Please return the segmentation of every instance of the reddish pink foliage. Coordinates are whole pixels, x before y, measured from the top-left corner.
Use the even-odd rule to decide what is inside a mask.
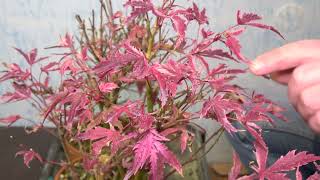
[[[97,158],[94,157],[94,158],[86,156],[84,156],[83,159],[83,163],[84,169],[86,169],[88,171],[92,170],[93,168],[94,170],[95,165],[99,163],[97,162],[99,162]]]
[[[87,51],[88,51],[88,47],[83,47],[85,48],[82,48],[81,52],[77,54],[77,58],[78,58],[83,61],[84,61],[88,60]]]
[[[59,46],[62,47],[68,48],[72,46],[73,44],[73,40],[72,36],[68,33],[67,32],[63,38],[60,38]]]
[[[66,59],[61,65],[60,68],[60,72],[62,75],[66,72],[65,71],[69,70],[74,74],[76,74],[77,73],[79,69],[75,64],[74,60],[71,58]]]
[[[15,78],[19,80],[23,80],[22,81],[27,79],[31,75],[29,71],[27,69],[25,72],[21,70],[20,66],[14,63],[9,65],[9,69],[4,75],[0,77],[0,82],[1,82],[11,79]]]
[[[228,180],[236,180],[240,173],[241,169],[241,162],[237,154],[235,153],[237,152],[233,152],[233,168],[232,166],[231,170],[228,175]]]
[[[120,133],[118,131],[110,130],[100,127],[96,127],[93,129],[91,129],[85,132],[78,135],[78,138],[81,140],[88,140],[95,141],[93,144],[93,151],[95,155],[96,155],[100,154],[101,150],[104,146],[108,146],[108,143],[111,142],[113,147],[112,153],[115,153],[117,150],[120,144],[119,144],[122,137]]]
[[[237,12],[237,23],[240,24],[244,24],[249,23],[249,22],[258,20],[262,19],[259,15],[252,13],[243,13],[241,16],[240,12],[241,13],[239,9]]]
[[[202,37],[205,39],[213,35],[215,33],[209,30],[205,30],[203,27],[201,30]]]
[[[56,62],[52,62],[48,64],[42,67],[41,66],[41,71],[42,71],[48,74],[50,70],[51,71],[57,71],[58,69],[58,67],[54,67],[60,64]]]
[[[260,20],[262,18],[258,15],[253,13],[245,13],[241,15],[241,13],[239,10],[237,13],[237,20],[238,24],[243,25],[247,25],[256,27],[264,29],[270,30],[276,33],[281,37],[284,38],[278,30],[277,30],[272,26],[267,25],[255,22],[256,20]]]
[[[286,179],[286,172],[320,158],[305,152],[296,153],[292,151],[278,160],[272,166],[267,167],[268,148],[262,137],[262,129],[257,122],[273,123],[271,115],[283,120],[287,120],[281,113],[286,110],[259,94],[248,95],[247,90],[231,82],[247,70],[231,68],[223,63],[227,61],[243,63],[248,63],[248,59],[241,52],[242,45],[238,38],[249,26],[273,31],[283,37],[274,27],[260,23],[261,17],[253,13],[237,13],[237,21],[235,25],[221,32],[211,31],[205,7],[201,10],[195,2],[184,8],[174,1],[165,0],[157,3],[150,0],[127,0],[125,4],[129,15],[120,11],[111,14],[111,9],[102,22],[109,21],[93,32],[86,27],[88,37],[78,43],[67,32],[57,45],[49,48],[56,48],[64,52],[53,53],[50,59],[37,57],[37,48],[27,52],[14,48],[28,63],[27,69],[16,64],[4,64],[5,70],[1,71],[0,82],[11,83],[13,91],[2,94],[0,99],[4,102],[30,101],[43,117],[42,122],[37,122],[29,132],[35,132],[44,127],[45,121],[49,121],[76,143],[90,143],[89,148],[82,149],[85,156],[81,165],[87,170],[108,173],[119,166],[127,170],[126,180],[141,171],[148,171],[151,179],[163,179],[165,175],[163,169],[167,164],[182,175],[182,167],[176,156],[165,143],[176,138],[180,143],[181,153],[190,149],[193,139],[193,134],[187,127],[192,120],[204,117],[215,120],[228,132],[239,131],[232,125],[233,120],[239,122],[245,130],[255,138],[255,152],[257,164],[251,167],[255,173],[238,179]],[[31,151],[19,151],[16,155],[23,155],[27,166],[33,158],[42,159],[38,154]],[[240,166],[239,159],[235,155],[233,168],[229,178],[234,180],[238,177]],[[12,124],[21,118],[18,114],[0,119],[2,123]],[[99,156],[105,154],[113,156],[107,163],[100,162]],[[192,24],[198,31],[195,35],[188,36]],[[191,109],[202,103],[201,112],[195,112]],[[56,74],[60,77],[59,82],[54,82]],[[320,177],[318,172],[309,179]]]
[[[22,155],[24,159],[24,163],[29,169],[30,167],[29,165],[30,163],[33,159],[36,159],[42,163],[43,163],[43,160],[39,154],[35,152],[31,149],[32,150],[26,150],[17,152],[16,155],[16,156],[21,155]]]
[[[31,65],[35,63],[37,54],[37,49],[33,49],[28,53],[23,52],[21,49],[15,48],[14,49],[22,55],[25,59],[29,65]]]
[[[99,88],[101,92],[108,93],[117,88],[118,88],[118,85],[114,83],[100,83]]]
[[[4,123],[10,125],[21,119],[21,116],[19,115],[12,115],[4,118],[0,118],[0,123]]]
[[[15,84],[15,83],[12,85],[15,90],[12,94],[12,92],[8,92],[1,96],[1,98],[4,102],[8,103],[9,102],[15,102],[25,100],[31,97],[31,92],[29,88],[24,85]]]
[[[181,153],[182,153],[186,150],[187,144],[189,137],[188,131],[186,129],[182,128],[170,128],[165,130],[160,133],[161,135],[166,137],[170,135],[175,134],[178,132],[181,132],[180,141],[180,145]]]
[[[227,52],[225,52],[221,49],[209,49],[205,50],[201,52],[198,53],[201,55],[201,56],[213,58],[218,59],[224,60],[225,59],[234,59],[231,54],[230,54]]]
[[[217,121],[221,123],[224,128],[229,132],[235,132],[237,131],[232,125],[229,121],[227,117],[227,114],[234,111],[241,111],[242,109],[242,107],[237,102],[233,102],[229,100],[223,99],[223,97],[222,95],[218,95],[209,100],[203,104],[203,107],[201,111],[201,116],[204,117],[210,116],[215,113]]]
[[[154,64],[152,69],[152,73],[155,77],[158,83],[159,83],[160,91],[160,98],[163,106],[165,105],[168,99],[168,97],[174,97],[176,94],[177,88],[181,81],[189,77],[192,70],[187,66],[184,64],[179,64],[172,60],[169,60],[168,63],[164,64]]]
[[[242,61],[247,62],[247,59],[242,55],[240,49],[241,51],[241,46],[238,40],[233,36],[228,36],[230,37],[227,37],[226,45],[229,47],[232,52],[236,55],[238,59]]]
[[[289,152],[284,156],[282,156],[275,162],[270,166],[268,168],[266,165],[268,153],[267,149],[261,147],[259,144],[255,143],[257,162],[258,166],[253,169],[257,172],[256,176],[260,179],[265,179],[263,178],[269,179],[271,180],[276,178],[287,179],[286,175],[284,172],[296,169],[297,168],[308,163],[320,160],[320,157],[316,156],[312,154],[308,154],[305,151],[297,153],[293,150]]]
[[[206,11],[205,7],[204,9],[200,11],[198,7],[195,3],[193,3],[193,7],[192,11],[194,14],[195,19],[197,20],[199,24],[205,24],[203,23],[209,24],[207,14],[206,16]]]
[[[173,25],[173,26],[175,30],[178,34],[178,38],[179,37],[177,40],[175,47],[179,47],[183,42],[185,40],[185,36],[187,24],[187,22],[182,18],[179,16],[175,15],[171,17],[171,18]]]
[[[164,163],[168,164],[174,168],[182,175],[182,168],[179,162],[176,158],[174,154],[170,151],[169,152],[168,148],[161,142],[169,140],[159,134],[155,130],[151,130],[146,132],[142,138],[142,139],[138,141],[134,148],[135,156],[132,166],[124,179],[127,180],[133,175],[137,173],[139,169],[142,169],[146,164],[150,164],[151,168],[151,179],[156,180],[162,177],[158,174],[162,174]]]

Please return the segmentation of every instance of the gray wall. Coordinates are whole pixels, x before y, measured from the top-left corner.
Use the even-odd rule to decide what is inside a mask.
[[[239,0],[235,1],[231,0],[198,0],[197,3],[202,7],[206,7],[210,18],[211,25],[216,32],[234,23],[236,11],[239,9],[243,11],[256,12],[264,17],[264,21],[277,27],[283,34],[287,40],[282,40],[272,33],[259,30],[251,30],[241,39],[244,47],[243,52],[245,55],[252,59],[259,54],[266,51],[292,41],[310,38],[320,38],[320,24],[318,18],[320,18],[320,0]],[[41,48],[46,46],[55,44],[59,36],[67,31],[73,32],[77,26],[74,19],[74,15],[78,13],[84,16],[88,16],[91,9],[98,6],[98,0],[10,0],[1,0],[0,11],[0,61],[14,61],[23,65],[21,59],[12,51],[11,46],[15,46],[24,49],[29,49],[33,47]],[[290,106],[286,98],[286,88],[269,81],[250,76],[245,76],[239,81],[242,85],[256,90],[267,95],[270,98],[289,108],[287,115],[290,119],[289,126],[281,125],[284,129],[292,128],[291,124],[299,124],[301,128],[295,130],[304,134],[312,135],[299,117]],[[209,161],[215,160],[222,161],[229,160],[230,147],[223,140],[219,145],[217,149],[212,151],[208,157]],[[30,117],[38,118],[29,107],[24,104],[11,106],[0,106],[0,117],[17,111],[29,114]],[[211,133],[218,127],[211,122],[207,121],[199,122]],[[6,85],[0,85],[0,93],[6,89]],[[116,1],[119,8],[122,1]],[[23,122],[17,125],[24,125],[27,124]]]

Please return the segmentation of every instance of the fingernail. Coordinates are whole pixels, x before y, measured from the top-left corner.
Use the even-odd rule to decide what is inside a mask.
[[[254,73],[255,73],[259,72],[262,66],[262,64],[256,61],[253,61],[250,65],[250,70]]]

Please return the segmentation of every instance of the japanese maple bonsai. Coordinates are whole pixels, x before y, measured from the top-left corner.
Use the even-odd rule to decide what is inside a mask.
[[[24,162],[28,167],[30,161],[35,158],[44,163],[51,163],[62,167],[57,175],[66,174],[75,179],[83,178],[104,179],[136,179],[149,177],[156,180],[166,178],[176,171],[183,176],[183,166],[204,156],[212,147],[204,150],[205,144],[221,135],[223,131],[238,132],[232,122],[240,123],[255,139],[255,153],[258,161],[252,164],[253,173],[241,179],[264,179],[285,178],[285,171],[297,169],[297,174],[300,166],[320,159],[320,158],[305,152],[296,153],[292,151],[277,161],[271,167],[266,167],[267,147],[263,140],[258,122],[273,122],[271,115],[284,119],[281,114],[282,108],[260,94],[251,93],[232,83],[238,74],[246,73],[246,69],[231,69],[224,63],[227,61],[248,64],[249,60],[239,52],[241,47],[237,37],[249,27],[271,30],[282,37],[274,27],[258,22],[262,18],[255,14],[238,12],[235,25],[219,33],[210,30],[205,8],[201,10],[194,2],[188,7],[182,7],[173,0],[162,0],[155,5],[151,0],[127,0],[123,6],[129,10],[129,14],[125,14],[121,11],[113,12],[111,0],[101,1],[101,10],[96,14],[94,10],[88,24],[80,16],[76,17],[80,27],[79,36],[73,36],[67,33],[60,41],[58,45],[49,48],[57,49],[57,53],[44,57],[38,57],[37,48],[27,52],[14,48],[28,63],[28,67],[21,67],[15,63],[4,64],[5,70],[0,78],[0,82],[9,81],[14,91],[3,94],[1,100],[5,103],[21,101],[28,101],[40,114],[42,118],[37,121],[28,133],[35,133],[41,129],[45,129],[45,122],[50,122],[56,129],[53,133],[59,138],[64,149],[66,159],[62,161],[47,161],[32,149],[24,149],[16,154],[24,156]],[[196,119],[218,121],[222,127],[215,133],[184,162],[180,162],[167,143],[177,139],[176,146],[181,147],[181,153],[189,151],[195,138],[188,125],[193,124]],[[30,119],[22,115],[12,115],[1,119],[2,123],[12,124],[19,120]],[[238,179],[240,160],[235,156],[235,164],[230,174],[230,179]],[[188,36],[190,27],[196,27],[197,31],[193,36]],[[171,167],[173,171],[164,174],[164,166]],[[202,108],[197,112],[194,107],[200,104]],[[60,77],[58,83],[53,80],[56,75]],[[211,61],[219,65],[213,66]],[[219,48],[222,44],[226,48]]]

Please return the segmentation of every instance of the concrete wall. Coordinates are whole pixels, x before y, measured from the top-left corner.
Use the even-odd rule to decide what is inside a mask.
[[[263,52],[292,41],[310,38],[320,38],[320,24],[318,19],[320,16],[320,0],[240,0],[236,1],[228,0],[196,0],[197,4],[202,7],[206,7],[210,18],[211,25],[216,32],[234,23],[236,11],[239,9],[243,11],[256,12],[264,17],[264,21],[277,27],[283,34],[287,40],[282,40],[269,32],[258,30],[251,30],[241,39],[244,46],[243,53],[251,59]],[[33,47],[41,48],[50,45],[56,44],[59,35],[67,31],[74,32],[77,26],[73,16],[77,13],[88,17],[92,8],[98,7],[98,0],[31,0],[1,0],[0,9],[0,61],[14,61],[23,65],[21,60],[10,47],[15,46],[24,49],[29,49]],[[312,135],[299,117],[290,106],[286,98],[286,88],[267,80],[250,76],[245,76],[239,82],[244,86],[255,89],[259,92],[266,94],[269,98],[277,100],[281,104],[289,108],[287,115],[290,119],[289,126],[285,125],[280,125],[285,129],[292,128],[291,124],[299,124],[301,128],[296,130],[297,132]],[[218,145],[217,149],[212,151],[208,157],[209,160],[224,161],[229,160],[230,146],[224,141]],[[0,115],[4,116],[17,110],[30,115],[30,117],[37,118],[29,107],[24,104],[11,106],[0,106]],[[199,122],[207,129],[209,134],[213,132],[217,127],[214,123],[207,121]],[[6,85],[0,85],[0,93],[6,89]],[[118,8],[123,1],[116,1]],[[22,122],[17,125],[24,125],[27,123]]]

